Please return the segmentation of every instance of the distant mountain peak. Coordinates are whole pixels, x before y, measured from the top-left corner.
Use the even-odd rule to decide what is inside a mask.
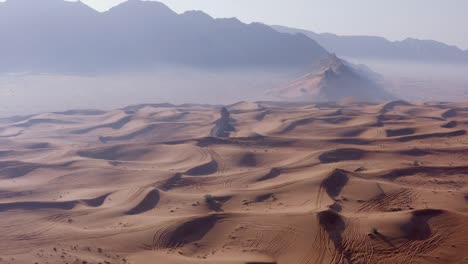
[[[200,19],[213,20],[213,17],[212,17],[206,13],[202,11],[194,10],[190,10],[183,13],[181,14],[188,17],[191,17]]]
[[[353,97],[370,101],[383,101],[395,98],[385,91],[381,85],[376,80],[373,75],[377,73],[370,73],[359,66],[351,64],[339,58],[335,54],[331,54],[321,61],[318,69],[298,79],[291,82],[286,86],[270,91],[269,94],[283,99],[296,100],[325,101],[338,101],[349,97]]]
[[[122,3],[105,12],[100,13],[80,2],[68,2],[64,0],[8,0],[0,6],[0,36],[2,36],[2,49],[0,49],[0,71],[27,71],[50,72],[63,71],[67,72],[80,71],[113,71],[136,70],[180,65],[184,66],[210,68],[264,68],[285,69],[303,72],[327,55],[327,51],[311,39],[303,35],[299,37],[277,32],[269,27],[261,24],[246,24],[235,18],[215,19],[200,11],[194,11],[178,14],[162,3],[154,1],[130,0]]]
[[[119,12],[124,13],[130,15],[130,13],[138,13],[142,15],[145,14],[149,14],[157,16],[158,15],[177,15],[177,13],[175,12],[166,5],[160,2],[156,1],[131,0],[128,0],[116,6],[111,8],[106,12],[112,13]]]

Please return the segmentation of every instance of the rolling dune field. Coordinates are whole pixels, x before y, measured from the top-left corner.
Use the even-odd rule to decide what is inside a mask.
[[[399,101],[377,104],[345,100],[338,103],[321,103],[243,102],[228,106],[155,104],[132,106],[113,111],[77,110],[0,119],[0,263],[70,263],[243,264],[420,263],[447,263],[468,264],[468,103],[435,103],[415,104]]]

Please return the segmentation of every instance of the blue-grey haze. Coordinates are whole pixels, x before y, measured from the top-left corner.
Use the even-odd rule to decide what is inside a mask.
[[[236,17],[245,22],[259,22],[305,29],[317,32],[329,32],[342,35],[365,35],[382,36],[392,40],[400,40],[409,37],[421,39],[432,39],[458,46],[463,49],[468,49],[468,18],[466,14],[468,7],[468,1],[461,0],[346,0],[160,0],[177,12],[183,12],[187,10],[202,10],[214,17]],[[83,0],[81,1],[100,11],[106,10],[124,1],[125,0]]]

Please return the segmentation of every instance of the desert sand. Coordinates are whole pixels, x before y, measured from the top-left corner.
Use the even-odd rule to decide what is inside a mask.
[[[112,111],[80,110],[0,119],[0,263],[99,263],[222,264],[409,263],[468,263],[468,104],[442,103],[411,104],[404,102],[377,104],[346,100],[339,103],[240,103],[224,107],[205,105],[140,105]]]

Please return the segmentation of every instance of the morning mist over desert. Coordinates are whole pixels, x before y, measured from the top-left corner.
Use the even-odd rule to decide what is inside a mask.
[[[154,1],[132,0],[10,0],[0,1],[0,239],[0,263],[29,263],[96,264],[100,263],[213,264],[396,264],[468,264],[468,31],[467,2],[460,0],[449,1],[297,0],[168,0]]]

